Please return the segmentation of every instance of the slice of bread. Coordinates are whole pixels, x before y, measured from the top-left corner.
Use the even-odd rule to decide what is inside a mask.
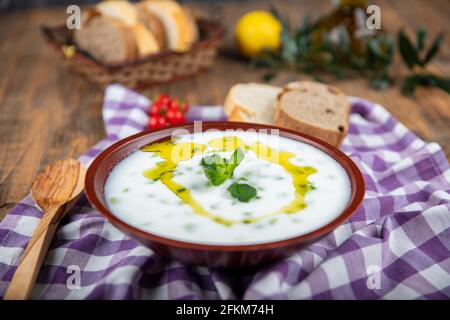
[[[156,39],[161,50],[167,48],[166,39],[166,34],[162,22],[152,13],[148,10],[142,9],[144,10],[139,10],[139,4],[138,7],[138,17],[140,22],[146,26],[148,30],[150,30]]]
[[[140,9],[149,11],[154,16],[160,20],[164,28],[166,39],[167,47],[172,50],[177,51],[184,51],[188,50],[192,43],[196,41],[198,37],[198,32],[196,24],[191,14],[187,12],[184,8],[174,1],[168,0],[149,0],[141,2],[138,6]]]
[[[156,38],[142,23],[137,23],[131,26],[134,33],[136,44],[138,49],[138,53],[139,57],[141,57],[155,53],[159,51],[160,47]]]
[[[135,6],[127,1],[121,0],[106,0],[98,3],[94,8],[102,15],[119,19],[124,23],[131,27],[135,37],[136,45],[138,49],[138,57],[142,57],[160,51],[160,46],[155,36],[150,29],[147,28],[144,24],[140,23],[138,11]]]
[[[129,25],[133,25],[138,23],[138,13],[134,5],[127,1],[121,0],[105,0],[107,1],[102,1],[95,5],[95,9],[101,14],[107,16],[114,17],[121,20],[125,23]]]
[[[199,32],[197,24],[195,15],[193,11],[190,7],[186,6],[182,6],[182,10],[183,10],[186,16],[187,24],[189,31],[191,35],[189,41],[189,46],[194,42],[198,40],[199,38]]]
[[[334,146],[338,147],[344,138],[348,130],[349,124],[349,116],[351,108],[348,100],[345,94],[338,89],[327,85],[315,82],[301,81],[303,82],[294,82],[286,85],[283,91],[279,96],[275,114],[275,124],[284,127],[296,130],[313,136],[325,141]]]
[[[126,60],[133,59],[137,56],[138,50],[132,28],[125,24],[120,20],[116,18],[92,14],[85,22],[82,28],[74,31],[74,40],[81,49],[87,52],[97,60],[107,63],[118,63]]]
[[[245,84],[236,84],[230,89],[225,101],[224,107],[224,111],[228,116],[230,121],[240,121],[260,123],[271,124],[273,120],[277,97],[282,90],[281,88],[264,84],[249,83]]]

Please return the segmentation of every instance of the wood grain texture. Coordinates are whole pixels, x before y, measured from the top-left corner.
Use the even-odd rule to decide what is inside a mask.
[[[51,242],[60,222],[64,216],[76,202],[84,188],[84,181],[86,173],[85,169],[78,160],[69,159],[67,160],[59,160],[44,169],[35,179],[32,186],[32,195],[39,207],[44,211],[43,215],[28,244],[20,258],[20,262],[9,285],[4,297],[5,300],[23,300],[28,299],[34,286],[35,281],[45,257]]]
[[[64,21],[65,8],[56,8],[7,13],[0,13],[0,110],[0,219],[9,209],[29,192],[32,179],[40,169],[55,160],[79,156],[105,135],[101,118],[102,91],[84,80],[67,72],[51,50],[44,45],[39,34],[39,24],[57,25]],[[180,81],[169,86],[159,86],[142,92],[150,97],[162,91],[175,96],[187,98],[191,103],[209,105],[222,104],[228,90],[235,82],[260,81],[263,71],[251,69],[246,61],[235,55],[232,39],[232,28],[241,15],[251,10],[269,8],[271,2],[251,0],[242,2],[232,1],[221,2],[205,1],[192,4],[195,12],[207,17],[220,19],[228,28],[226,39],[215,66],[211,70],[193,78]],[[348,94],[372,100],[385,106],[393,115],[424,140],[438,142],[450,158],[450,95],[435,89],[419,89],[415,99],[404,97],[399,91],[400,76],[408,72],[396,56],[395,74],[397,82],[396,86],[385,91],[370,90],[365,79],[330,80],[333,84]],[[382,26],[394,34],[402,27],[410,32],[424,25],[433,34],[448,28],[448,17],[450,13],[450,3],[446,0],[435,0],[428,2],[421,0],[386,0],[372,2],[380,5],[382,12]],[[331,8],[331,0],[287,0],[272,2],[296,23],[308,12],[314,17]],[[450,68],[450,37],[447,37],[440,54],[429,69],[448,76]],[[272,83],[277,86],[298,79],[299,75],[287,72],[277,77]]]

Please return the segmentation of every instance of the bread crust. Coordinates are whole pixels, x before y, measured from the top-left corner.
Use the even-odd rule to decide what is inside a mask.
[[[197,40],[198,34],[196,23],[192,15],[176,2],[167,0],[147,0],[140,3],[141,8],[150,12],[159,18],[164,28],[166,36],[166,43],[169,48],[176,51],[184,51],[188,50],[192,43]],[[171,40],[169,30],[174,27],[176,31],[176,38]],[[164,19],[157,13],[161,10],[164,11],[166,17],[170,17],[170,19]],[[170,25],[167,21],[171,21]]]
[[[299,118],[295,118],[283,109],[283,96],[290,91],[295,90],[308,90],[308,87],[316,85],[316,84],[309,82],[293,82],[295,83],[290,83],[285,86],[282,93],[278,97],[275,113],[275,124],[282,127],[290,128],[318,138],[338,148],[348,132],[349,123],[350,105],[347,101],[347,106],[345,109],[345,126],[343,126],[341,131],[337,130],[333,130],[308,123]],[[342,91],[332,86],[328,86],[329,90],[338,95],[345,95]]]
[[[127,52],[126,55],[126,60],[128,60],[135,59],[138,55],[138,49],[136,41],[132,33],[127,26],[124,26],[118,21],[114,23],[116,23],[118,28],[120,28],[121,32],[122,39]]]
[[[230,115],[231,115],[234,110],[235,109],[240,107],[241,111],[249,115],[256,115],[255,111],[244,106],[239,104],[240,103],[235,102],[235,91],[238,90],[239,86],[244,85],[252,85],[265,86],[268,88],[273,87],[275,87],[270,85],[264,84],[260,84],[251,82],[249,83],[239,83],[234,85],[229,91],[225,99],[224,106],[224,110],[225,114]]]
[[[199,33],[196,21],[196,18],[193,11],[188,7],[186,6],[182,6],[182,8],[186,16],[190,30],[191,34],[191,40],[190,38],[191,43],[192,43],[198,40],[199,36]]]
[[[229,121],[246,122],[247,122],[247,120],[244,115],[244,114],[240,108],[238,107],[236,107],[231,113],[228,118]]]
[[[131,26],[132,30],[133,30],[138,51],[139,56],[142,57],[159,51],[160,49],[159,45],[154,35],[143,23],[138,23]]]
[[[138,3],[138,13],[139,21],[145,25],[153,34],[157,41],[160,48],[165,49],[167,45],[166,40],[166,33],[163,25],[159,18],[148,10],[146,10],[142,3]]]
[[[107,1],[101,1],[97,3],[95,7],[97,11],[98,11],[103,15],[113,17],[119,19],[126,24],[131,25],[138,23],[138,12],[133,4],[127,1],[105,0]]]
[[[275,120],[275,124],[279,126],[294,130],[316,137],[338,148],[345,136],[346,132],[340,133],[327,129],[322,128],[317,126],[313,126],[309,124],[298,119],[295,119],[291,117],[286,113],[281,110],[278,114],[278,116]]]
[[[239,113],[243,112],[250,115],[254,115],[256,113],[251,110],[247,109],[243,106],[234,101],[235,92],[240,84],[237,84],[232,87],[226,97],[224,105],[224,111],[226,115],[231,116],[235,110],[238,114]]]
[[[224,113],[229,117],[230,117],[235,108],[235,105],[233,99],[233,93],[236,87],[237,86],[233,86],[229,91],[225,99],[224,106]]]
[[[75,42],[82,49],[98,60],[107,63],[117,63],[138,58],[155,53],[168,47],[170,30],[173,44],[170,49],[177,51],[183,51],[188,50],[193,42],[197,40],[198,36],[197,24],[193,15],[188,9],[171,0],[147,0],[135,5],[127,1],[116,1],[108,0],[99,3],[91,8],[87,9],[82,22],[82,30],[75,30],[74,35]],[[100,31],[92,28],[92,20],[96,26],[100,26]],[[157,7],[159,14],[152,11],[151,6]],[[159,16],[164,17],[164,22]],[[111,30],[111,34],[105,30]],[[108,53],[108,48],[112,49]]]
[[[103,16],[97,14],[93,14],[85,22],[83,28],[74,32],[74,40],[80,48],[90,53],[95,58],[103,62],[110,63],[116,63],[136,58],[138,54],[138,50],[132,29],[117,18]],[[111,27],[116,29],[119,35],[120,39],[119,41],[124,50],[124,52],[122,56],[115,58],[114,59],[112,54],[108,56],[108,55],[98,49],[97,45],[110,46],[110,43],[106,43],[102,44],[99,40],[94,41],[94,48],[92,45],[92,41],[89,40],[97,30],[98,24],[109,24]]]

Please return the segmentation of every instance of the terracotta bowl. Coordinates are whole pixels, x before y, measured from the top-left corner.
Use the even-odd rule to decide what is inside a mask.
[[[274,126],[234,122],[204,122],[202,126],[202,131],[213,129],[225,130],[230,129],[278,129],[281,136],[309,144],[325,152],[337,161],[347,172],[351,185],[351,196],[348,204],[344,211],[335,219],[326,225],[312,232],[283,240],[251,245],[215,245],[194,243],[175,240],[163,237],[138,229],[119,219],[109,211],[104,195],[104,186],[110,172],[115,165],[129,154],[148,144],[170,139],[173,131],[182,128],[194,133],[194,124],[168,127],[155,131],[142,132],[117,142],[105,150],[93,161],[87,172],[85,189],[88,198],[95,208],[117,227],[161,255],[176,259],[185,264],[215,267],[250,267],[270,262],[287,256],[299,249],[322,237],[349,219],[362,202],[365,190],[364,179],[359,169],[349,157],[334,147],[316,138],[294,131]]]

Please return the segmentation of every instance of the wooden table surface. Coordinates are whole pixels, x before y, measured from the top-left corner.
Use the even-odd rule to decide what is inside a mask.
[[[39,33],[39,25],[44,24],[54,25],[62,23],[65,18],[65,7],[18,12],[0,13],[0,219],[16,203],[29,192],[31,181],[38,171],[55,160],[79,156],[105,135],[101,117],[102,91],[84,80],[67,72],[51,50],[44,45]],[[237,82],[261,81],[262,71],[251,69],[246,61],[240,59],[233,53],[232,28],[239,16],[252,9],[269,9],[269,1],[217,2],[201,2],[192,4],[196,13],[219,19],[228,27],[228,34],[217,62],[211,70],[193,78],[175,83],[169,86],[156,87],[143,91],[150,96],[162,91],[173,95],[186,98],[193,104],[221,104],[230,86]],[[435,89],[420,89],[415,99],[405,97],[400,94],[398,85],[385,91],[376,91],[369,89],[364,79],[349,79],[332,82],[348,94],[373,100],[383,105],[397,118],[424,140],[438,142],[450,158],[450,95]],[[446,0],[425,1],[421,0],[374,1],[380,5],[383,27],[395,34],[401,26],[412,31],[424,25],[432,35],[449,28],[450,3]],[[295,23],[308,13],[316,16],[331,8],[330,0],[272,1],[284,13],[289,15]],[[440,53],[430,68],[434,71],[448,76],[450,65],[449,34]],[[272,82],[279,85],[299,78],[297,74],[283,73]],[[407,71],[397,58],[394,70],[397,78]]]

